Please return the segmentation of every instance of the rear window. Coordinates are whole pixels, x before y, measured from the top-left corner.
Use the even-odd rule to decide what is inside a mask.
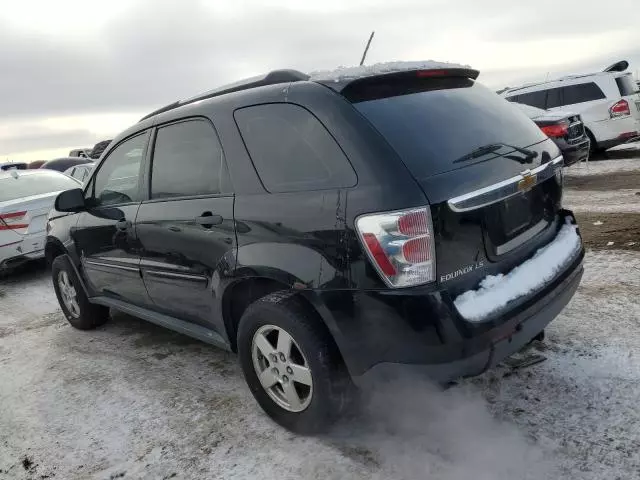
[[[563,105],[570,105],[582,103],[606,98],[605,95],[599,87],[592,82],[563,87]]]
[[[437,174],[465,166],[465,162],[457,163],[461,158],[482,147],[495,144],[504,144],[510,147],[526,147],[544,141],[546,137],[527,116],[493,92],[469,79],[457,78],[453,79],[430,79],[431,90],[418,92],[359,102],[354,105],[378,130],[398,153],[415,176],[420,177]]]
[[[0,202],[26,197],[61,191],[77,188],[80,188],[80,184],[76,181],[62,174],[54,172],[46,172],[46,173],[23,175],[16,179],[10,176],[0,178]]]
[[[615,80],[621,95],[622,96],[629,96],[635,94],[638,90],[637,86],[630,75],[625,75],[617,78]]]

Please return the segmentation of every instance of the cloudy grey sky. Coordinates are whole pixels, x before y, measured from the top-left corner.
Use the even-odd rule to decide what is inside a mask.
[[[396,60],[442,60],[468,64],[481,71],[480,81],[496,88],[563,74],[598,70],[619,59],[629,59],[633,71],[640,66],[640,6],[636,0],[616,0],[608,10],[605,1],[565,2],[547,0],[427,0],[109,0],[0,0],[0,159],[33,160],[65,155],[72,148],[89,146],[120,131],[152,109],[235,80],[277,68],[294,68],[305,71],[357,64],[371,29],[377,32],[366,63]]]

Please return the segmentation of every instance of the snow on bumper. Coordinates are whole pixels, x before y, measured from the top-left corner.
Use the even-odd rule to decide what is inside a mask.
[[[534,256],[506,274],[492,275],[487,276],[481,281],[479,289],[467,291],[456,298],[454,304],[461,315],[468,321],[478,322],[483,320],[492,313],[501,309],[511,301],[536,291],[540,289],[551,280],[574,259],[576,253],[581,249],[581,240],[577,232],[577,226],[570,224],[564,224],[553,241],[536,252]]]

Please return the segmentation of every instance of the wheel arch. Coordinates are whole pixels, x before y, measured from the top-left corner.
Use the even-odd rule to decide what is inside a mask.
[[[54,237],[48,237],[46,241],[45,248],[45,260],[50,267],[53,262],[58,256],[68,254],[68,251],[58,239]]]
[[[222,298],[222,313],[227,336],[231,350],[237,353],[237,338],[238,326],[242,315],[251,304],[267,295],[278,291],[287,290],[297,297],[324,326],[335,343],[340,356],[344,360],[340,346],[339,335],[334,321],[319,294],[312,290],[306,289],[295,290],[281,278],[259,276],[241,278],[226,288]]]

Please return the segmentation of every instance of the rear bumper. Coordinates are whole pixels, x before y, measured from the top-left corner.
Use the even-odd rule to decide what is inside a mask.
[[[589,138],[586,136],[584,140],[577,144],[571,145],[563,140],[554,140],[560,149],[564,158],[564,165],[569,166],[580,162],[589,158],[590,142]]]
[[[43,231],[42,233],[23,236],[19,240],[0,247],[0,270],[12,268],[31,260],[39,259],[44,257],[44,249],[45,235]]]
[[[582,263],[550,293],[538,301],[535,306],[516,315],[501,327],[492,331],[485,349],[469,355],[462,354],[459,358],[446,363],[434,364],[421,364],[397,362],[378,363],[362,375],[354,378],[355,382],[362,384],[379,381],[396,377],[400,373],[407,373],[421,375],[440,382],[446,382],[465,377],[476,376],[495,366],[509,356],[519,351],[541,332],[564,308],[576,292],[583,274]],[[469,351],[474,350],[470,341]]]
[[[597,148],[602,149],[607,149],[621,144],[627,141],[640,131],[640,122],[634,116],[628,116],[595,122],[590,122],[585,125],[593,134],[597,143]]]
[[[319,311],[334,336],[351,375],[357,383],[398,371],[397,367],[418,371],[438,381],[447,381],[466,376],[478,375],[520,349],[545,328],[561,311],[574,295],[582,277],[584,252],[581,247],[564,271],[532,297],[499,314],[499,318],[494,318],[482,323],[468,322],[461,317],[447,291],[434,288],[420,287],[398,290],[320,292],[321,304]]]

